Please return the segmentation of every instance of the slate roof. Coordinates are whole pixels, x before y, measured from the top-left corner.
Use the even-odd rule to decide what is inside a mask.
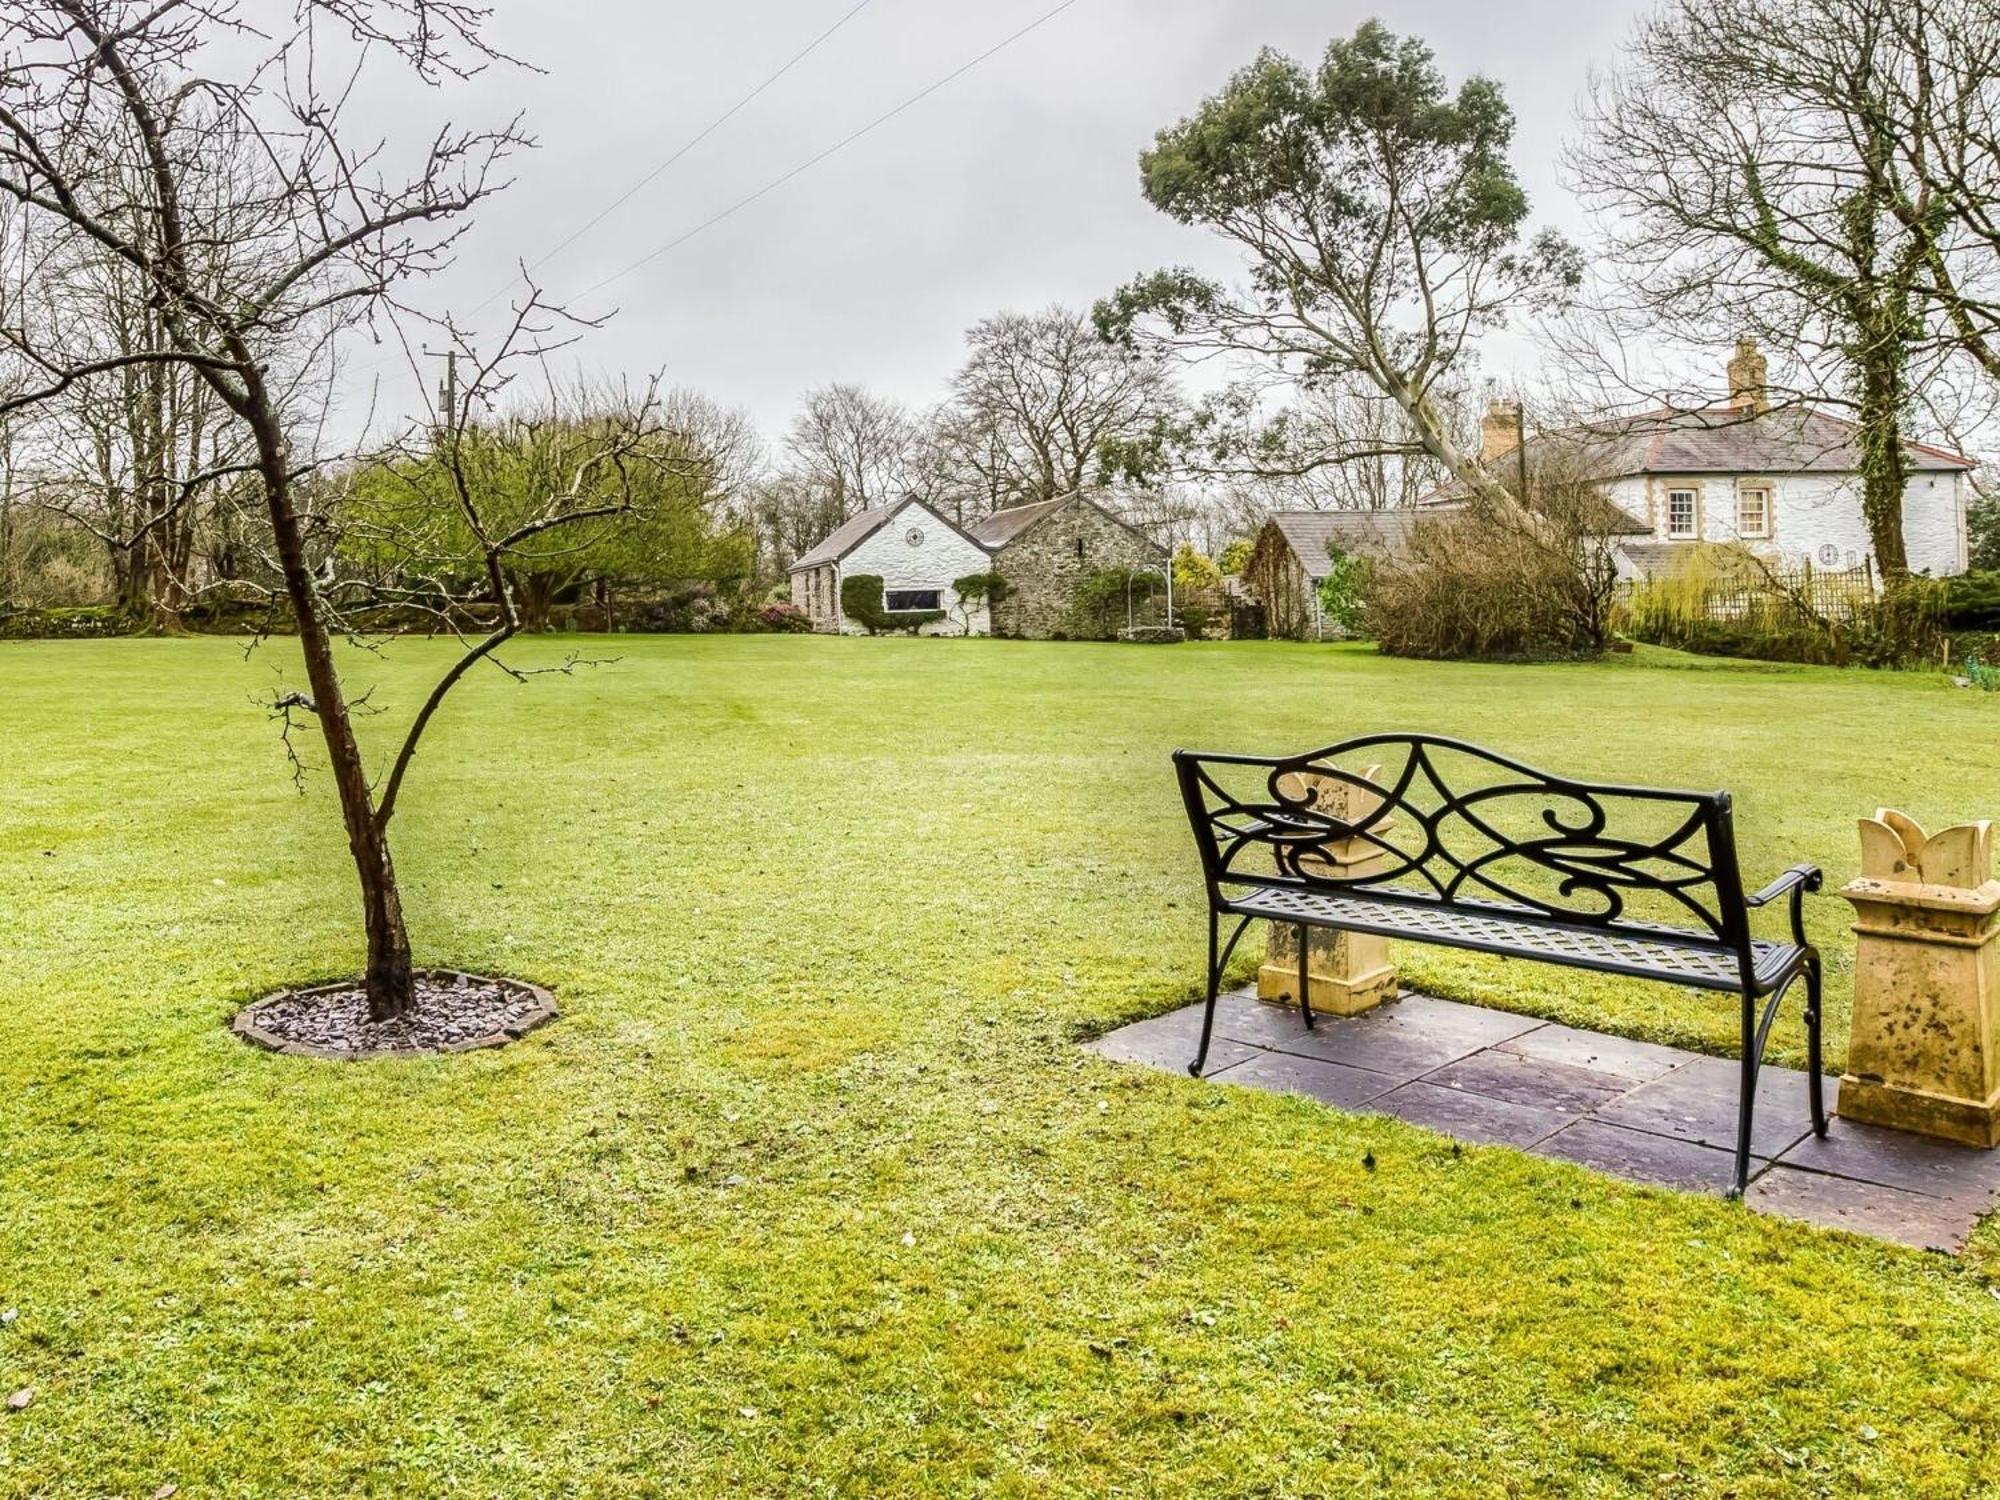
[[[1327,545],[1332,541],[1349,555],[1376,557],[1395,555],[1405,549],[1411,529],[1421,521],[1438,517],[1436,508],[1425,514],[1411,509],[1371,511],[1277,511],[1268,518],[1277,526],[1296,555],[1307,577],[1315,582],[1329,575],[1332,564]]]
[[[1842,418],[1805,407],[1780,407],[1752,416],[1740,407],[1725,406],[1691,411],[1667,410],[1588,424],[1548,435],[1551,440],[1580,442],[1602,478],[1645,473],[1747,473],[1856,472],[1860,464],[1856,425]],[[1968,470],[1976,466],[1969,458],[1927,444],[1905,443],[1910,468],[1919,472]]]
[[[1808,407],[1786,406],[1753,415],[1738,405],[1696,409],[1667,409],[1588,423],[1529,436],[1527,447],[1531,464],[1541,455],[1575,456],[1586,474],[1604,480],[1646,474],[1744,474],[1853,473],[1860,467],[1855,423]],[[1912,472],[1967,471],[1977,466],[1972,459],[1929,444],[1904,444]],[[1418,503],[1429,505],[1459,498],[1459,487],[1447,484]],[[1516,460],[1511,452],[1487,465],[1498,472]]]
[[[1671,574],[1685,556],[1694,550],[1698,544],[1690,541],[1674,542],[1631,542],[1622,544],[1620,549],[1635,568],[1649,577],[1657,577]]]
[[[816,546],[796,560],[788,571],[794,572],[838,561],[878,530],[909,502],[904,499],[860,511],[845,521]]]
[[[1083,491],[1076,491],[1050,499],[997,511],[966,528],[968,536],[988,551],[997,553],[1046,517],[1078,502],[1090,505],[1164,556],[1168,550],[1139,527],[1121,517]]]
[[[971,525],[968,530],[973,539],[990,550],[999,550],[1042,518],[1064,507],[1078,496],[1065,495],[1051,499],[997,511]]]

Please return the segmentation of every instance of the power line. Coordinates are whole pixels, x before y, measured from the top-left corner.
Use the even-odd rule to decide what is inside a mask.
[[[1078,0],[1064,0],[965,63],[805,161],[580,293],[576,296],[587,297],[637,271],[780,188],[945,87],[1072,7]]]
[[[860,0],[776,70],[597,213],[528,267],[531,272],[546,264],[607,218],[785,76],[870,4],[873,0]],[[505,292],[498,292],[474,311],[481,310]]]

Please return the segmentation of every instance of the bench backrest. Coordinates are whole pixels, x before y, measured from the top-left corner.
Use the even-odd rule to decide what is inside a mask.
[[[1287,885],[1412,903],[1504,907],[1586,927],[1672,928],[1742,951],[1748,944],[1748,926],[1728,795],[1594,783],[1554,776],[1468,743],[1425,734],[1388,733],[1358,737],[1306,754],[1281,757],[1175,752],[1177,774],[1212,894],[1230,885]]]

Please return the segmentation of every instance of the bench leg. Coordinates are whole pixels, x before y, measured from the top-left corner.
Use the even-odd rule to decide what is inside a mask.
[[[1828,1122],[1824,1102],[1821,1011],[1823,977],[1820,957],[1816,951],[1809,956],[1805,972],[1807,1002],[1804,1016],[1808,1041],[1808,1084],[1811,1116],[1815,1135],[1824,1138],[1828,1132]]]
[[[1755,1099],[1755,1090],[1759,1060],[1756,1054],[1756,1007],[1754,998],[1747,994],[1742,997],[1742,1052],[1738,1134],[1735,1156],[1733,1185],[1728,1196],[1741,1199],[1747,1188]]]
[[[1211,907],[1209,916],[1207,987],[1203,1019],[1197,1055],[1187,1068],[1191,1076],[1200,1077],[1210,1048],[1221,979],[1226,966],[1251,918],[1246,916],[1240,919],[1226,944],[1221,944],[1218,952],[1220,915]]]
[[[1301,923],[1298,927],[1298,954],[1299,1005],[1304,1022],[1308,1030],[1314,1029],[1316,1018],[1310,1002],[1310,968],[1309,928]]]
[[[1208,923],[1208,955],[1206,996],[1203,1019],[1197,1055],[1187,1068],[1191,1076],[1200,1077],[1210,1046],[1219,990],[1219,961],[1218,957],[1219,915],[1211,908]]]

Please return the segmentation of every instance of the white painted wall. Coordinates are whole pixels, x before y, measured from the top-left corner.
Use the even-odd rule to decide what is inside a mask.
[[[973,608],[968,619],[951,584],[960,577],[992,571],[991,556],[918,501],[913,500],[839,562],[840,577],[875,575],[883,578],[885,592],[907,589],[939,589],[947,618],[924,627],[922,633],[934,635],[990,634],[989,610],[983,601]],[[862,626],[843,620],[844,633],[863,633]],[[921,540],[914,543],[909,539],[913,531],[921,533]]]
[[[1654,541],[1683,540],[1668,535],[1668,491],[1676,489],[1696,490],[1700,540],[1716,542],[1742,541],[1760,554],[1781,556],[1790,566],[1809,561],[1815,566],[1854,567],[1872,553],[1861,497],[1861,480],[1857,475],[1804,474],[1785,477],[1710,474],[1679,476],[1655,474],[1622,478],[1608,485],[1611,500],[1638,518],[1652,521]],[[1913,571],[1944,575],[1963,572],[1967,564],[1965,513],[1969,491],[1964,474],[1955,471],[1917,474],[1906,486],[1903,525],[1909,564]],[[1742,539],[1738,533],[1737,489],[1755,484],[1772,492],[1770,536]],[[1828,564],[1822,549],[1831,546],[1835,560]]]

